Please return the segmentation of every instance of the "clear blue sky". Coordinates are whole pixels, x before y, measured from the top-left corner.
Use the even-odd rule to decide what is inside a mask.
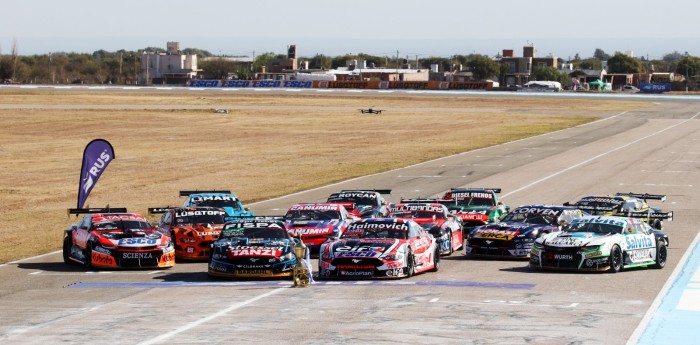
[[[0,50],[8,55],[15,40],[20,55],[45,54],[58,51],[91,53],[96,50],[135,50],[151,46],[165,47],[167,41],[179,41],[182,48],[201,48],[216,54],[241,55],[259,54],[263,52],[284,53],[287,44],[296,44],[299,56],[312,56],[318,53],[333,56],[349,53],[364,53],[380,55],[417,57],[475,53],[493,55],[505,49],[514,49],[520,57],[523,45],[534,44],[538,56],[552,55],[566,59],[578,53],[583,58],[592,56],[597,47],[610,54],[620,51],[657,59],[674,51],[700,56],[700,1],[602,0],[578,1],[507,0],[491,1],[450,0],[441,1],[395,0],[363,0],[341,1],[325,0],[265,1],[205,0],[133,0],[111,1],[89,0],[3,0],[0,21]]]

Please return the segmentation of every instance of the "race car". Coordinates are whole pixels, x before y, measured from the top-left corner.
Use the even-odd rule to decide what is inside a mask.
[[[584,216],[583,212],[577,208],[557,205],[525,205],[517,208],[508,213],[501,222],[477,227],[471,230],[467,236],[466,255],[471,256],[485,256],[515,258],[528,258],[535,239],[544,234],[559,231],[563,225],[568,224],[573,220]]]
[[[284,222],[271,220],[261,221],[253,220],[226,223],[222,231],[219,239],[213,242],[208,265],[208,275],[214,277],[272,277],[291,276],[299,260],[296,256],[295,248],[300,242],[292,238],[286,230]]]
[[[69,209],[69,214],[85,214],[79,222],[66,229],[63,244],[63,258],[66,263],[81,263],[87,268],[164,268],[173,267],[175,263],[174,247],[169,237],[155,230],[143,215],[136,213],[127,213],[125,208],[97,208],[83,209]]]
[[[333,203],[304,203],[291,206],[284,216],[286,227],[291,236],[299,237],[310,249],[314,253],[319,249],[320,245],[328,239],[337,239],[351,222],[356,218],[348,213],[348,211],[342,205]]]
[[[660,269],[665,266],[667,258],[667,249],[666,242],[654,234],[651,227],[645,222],[636,218],[612,216],[587,216],[573,220],[562,232],[554,233],[538,238],[531,250],[529,267],[539,269],[577,270],[582,271],[608,271],[614,273],[626,268],[649,266]]]
[[[367,218],[376,217],[374,218],[388,217],[389,212],[387,207],[388,203],[381,194],[390,194],[392,190],[386,189],[370,189],[368,190],[343,190],[340,192],[331,194],[326,201],[332,203],[337,203],[342,205],[352,214],[361,218]]]
[[[150,214],[163,214],[158,222],[154,224],[157,230],[167,235],[171,238],[175,248],[175,254],[178,259],[195,260],[207,260],[209,257],[211,242],[218,238],[225,222],[224,218],[226,213],[222,208],[201,206],[202,207],[150,208],[148,210]]]
[[[319,261],[319,278],[393,278],[410,277],[418,273],[428,271],[438,271],[440,267],[440,255],[435,238],[426,232],[421,226],[411,219],[395,218],[365,218],[352,223],[348,227],[338,240],[327,242],[321,245]]]
[[[237,197],[228,190],[216,190],[212,191],[180,191],[180,196],[185,196],[187,197],[182,206],[186,207],[205,206],[221,208],[227,213],[226,220],[231,220],[252,219],[254,212],[250,211],[249,208],[243,206],[242,202]]]
[[[592,215],[603,215],[632,216],[646,220],[654,229],[663,230],[663,220],[673,220],[673,212],[664,212],[660,209],[649,205],[646,200],[656,200],[665,201],[667,196],[644,193],[617,193],[614,195],[593,195],[584,197],[572,204],[567,202],[563,205],[571,205],[587,212]]]
[[[444,194],[444,196],[439,202],[446,205],[451,213],[461,218],[464,224],[465,229],[470,229],[477,226],[499,222],[510,210],[510,206],[504,205],[496,196],[501,192],[501,188],[454,188]]]
[[[390,208],[390,213],[393,218],[405,218],[414,220],[435,238],[441,255],[451,255],[454,251],[462,248],[464,243],[463,236],[463,229],[461,219],[449,214],[446,206],[438,203],[415,203],[402,201],[402,203],[392,204]]]

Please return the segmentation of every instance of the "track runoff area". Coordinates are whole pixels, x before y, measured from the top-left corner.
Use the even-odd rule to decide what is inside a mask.
[[[227,323],[232,316],[245,313],[252,318],[257,318],[247,308],[260,311],[265,309],[266,302],[279,297],[292,284],[282,281],[211,281],[191,277],[190,272],[178,271],[170,278],[154,282],[150,277],[166,274],[167,271],[106,272],[58,271],[31,269],[29,275],[36,278],[51,276],[75,276],[71,283],[63,286],[66,291],[85,291],[91,293],[108,290],[115,294],[122,295],[119,291],[144,289],[148,291],[188,290],[192,287],[207,289],[233,286],[242,297],[231,302],[222,301],[218,306],[184,320],[170,319],[170,330],[152,333],[139,339],[141,344],[166,343],[179,340],[190,331],[211,323]],[[629,344],[694,343],[693,325],[700,324],[700,281],[698,240],[696,235],[690,246],[685,249],[661,291],[648,308],[645,314],[630,337],[624,337]],[[570,182],[570,174],[577,174],[579,170],[635,148],[639,145],[652,145],[668,134],[677,135],[679,129],[693,127],[699,115],[678,112],[676,121],[659,123],[656,128],[641,134],[636,132],[632,139],[581,155],[552,169],[544,169],[528,175],[526,168],[520,175],[527,175],[502,185],[507,193],[501,196],[511,204],[531,202],[538,187],[548,183]],[[450,262],[446,260],[441,272],[418,276],[408,280],[388,281],[329,281],[317,282],[308,291],[318,287],[323,291],[333,291],[337,288],[360,288],[369,286],[380,288],[412,287],[413,291],[424,293],[436,288],[446,291],[467,291],[485,296],[477,303],[491,306],[517,308],[517,301],[499,300],[486,291],[520,291],[531,293],[546,284],[539,281],[540,274],[533,273],[528,278],[529,283],[509,282],[495,278],[508,276],[509,269],[505,269],[503,274],[493,276],[493,281],[453,279],[445,281],[438,279]],[[291,199],[303,200],[316,193],[323,195],[346,184],[361,184],[371,181],[381,182],[390,175],[394,181],[421,174],[400,169],[395,171],[353,180],[277,199],[280,204],[288,204]],[[45,321],[23,326],[13,326],[10,322],[1,328],[0,340],[9,342],[24,341],[44,328],[49,329],[61,320]],[[2,265],[2,271],[16,266],[35,267],[26,263],[37,262],[60,261],[59,252]],[[627,283],[638,278],[635,272],[622,272],[616,275],[582,275],[585,279],[595,280],[605,276],[607,280]],[[580,306],[574,297],[571,303],[530,305],[531,308],[544,308],[538,314],[553,308],[557,310],[573,310]],[[468,183],[491,186],[505,176],[498,176],[492,179],[487,177]],[[422,171],[427,166],[446,166],[450,163],[441,159],[412,167]],[[625,118],[631,118],[631,114],[616,114],[598,122],[608,123]],[[496,156],[488,149],[457,156]],[[674,183],[692,191],[693,186],[672,178],[664,182],[670,185]],[[252,206],[269,209],[274,207],[275,199]],[[466,261],[472,270],[478,265],[488,266],[493,263]],[[560,277],[568,280],[572,275],[542,274],[541,278]],[[427,303],[435,303],[449,298],[442,295],[428,299]],[[562,140],[567,137],[569,130],[545,136],[556,136]],[[669,232],[672,244],[674,240],[674,223],[670,223]],[[199,270],[201,265],[185,265],[186,269]],[[464,314],[454,313],[454,318],[469,318]],[[692,154],[700,148],[689,148],[685,154]],[[538,197],[549,200],[552,196],[539,193]],[[524,146],[530,146],[533,140],[522,140]],[[505,150],[518,143],[501,145]],[[523,262],[517,262],[507,266],[524,266]],[[300,343],[309,339],[297,335]],[[615,338],[608,343],[619,343],[621,339]],[[436,174],[421,172],[425,176],[439,176]],[[105,307],[96,304],[91,311]],[[627,286],[619,285],[620,289],[633,290]],[[393,298],[390,294],[383,297],[389,300]],[[206,298],[206,295],[186,298]],[[593,338],[601,342],[608,338]],[[259,289],[246,293],[249,288]],[[475,157],[483,162],[485,157]],[[468,157],[456,157],[461,161]],[[632,188],[623,185],[616,188]],[[91,312],[88,308],[81,313]],[[691,140],[700,141],[697,136]],[[188,293],[182,296],[196,296]],[[178,274],[185,279],[177,279]],[[93,279],[80,277],[98,277]],[[517,309],[516,314],[524,309]]]

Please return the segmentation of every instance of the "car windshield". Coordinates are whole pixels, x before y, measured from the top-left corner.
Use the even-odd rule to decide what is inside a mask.
[[[222,238],[229,237],[238,237],[247,238],[250,240],[254,239],[259,240],[277,240],[290,239],[287,231],[283,229],[273,228],[257,228],[227,228],[223,230],[221,236]]]
[[[510,213],[502,220],[504,221],[519,222],[531,224],[552,225],[557,225],[557,217],[550,215],[546,215],[538,213]]]
[[[190,206],[216,207],[219,208],[228,207],[239,210],[243,210],[240,204],[237,200],[228,199],[226,200],[198,200],[192,201]]]
[[[618,225],[597,223],[582,223],[577,222],[575,223],[569,224],[565,230],[567,232],[583,232],[590,233],[605,234],[622,233],[623,227]]]
[[[456,201],[456,204],[462,206],[491,206],[495,205],[494,199],[471,197],[473,198],[461,198]]]
[[[348,196],[333,196],[329,197],[327,201],[329,202],[342,203],[346,203],[351,202],[358,206],[362,206],[366,205],[373,206],[377,204],[377,198],[364,197],[360,196],[354,196],[350,195]]]
[[[340,211],[335,210],[294,210],[287,213],[284,218],[287,220],[328,220],[341,219]]]
[[[435,219],[444,219],[445,217],[444,213],[432,212],[421,211],[418,211],[414,212],[407,212],[393,213],[394,218],[431,218],[435,217]]]
[[[407,239],[407,230],[383,229],[363,229],[361,230],[349,229],[342,234],[341,238],[361,238],[365,239],[369,238],[376,239]]]
[[[207,224],[205,223],[214,224],[224,224],[225,222],[223,214],[203,214],[199,215],[195,215],[175,216],[175,224]]]
[[[109,220],[93,223],[92,230],[115,230],[138,229],[151,229],[152,227],[148,222],[136,220]]]

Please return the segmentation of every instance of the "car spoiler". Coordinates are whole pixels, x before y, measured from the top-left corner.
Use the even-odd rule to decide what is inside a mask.
[[[470,188],[464,187],[466,188],[451,188],[450,190],[451,192],[456,191],[468,190],[469,191],[491,191],[497,194],[500,194],[502,190],[502,188]]]
[[[377,192],[381,194],[385,194],[386,195],[391,194],[392,190],[390,189],[350,189],[346,190],[341,190],[341,192]]]
[[[179,192],[179,196],[188,196],[192,194],[213,193],[221,193],[232,194],[230,190],[183,190]]]
[[[659,195],[644,193],[643,194],[637,193],[617,193],[614,195],[619,196],[626,196],[639,198],[645,200],[659,200],[663,202],[667,199],[665,195]]]
[[[673,219],[673,211],[665,212],[654,212],[650,210],[646,212],[629,212],[626,217],[634,218],[657,219],[667,220],[672,221]]]
[[[162,214],[166,212],[171,209],[176,208],[174,207],[166,206],[168,207],[160,207],[148,208],[148,213],[151,214]]]
[[[77,215],[79,214],[102,213],[123,213],[127,212],[127,208],[123,207],[113,207],[107,206],[104,208],[69,208],[67,212],[69,215],[73,214]]]
[[[575,203],[566,202],[562,204],[565,206],[570,207],[574,207],[580,210],[587,211],[602,211],[611,212],[619,209],[621,207],[619,206],[609,206],[605,207],[599,206],[595,206],[579,205]]]
[[[448,206],[455,204],[455,200],[449,199],[426,198],[418,198],[406,199],[404,198],[400,200],[400,203],[406,204],[407,203],[436,203]]]

